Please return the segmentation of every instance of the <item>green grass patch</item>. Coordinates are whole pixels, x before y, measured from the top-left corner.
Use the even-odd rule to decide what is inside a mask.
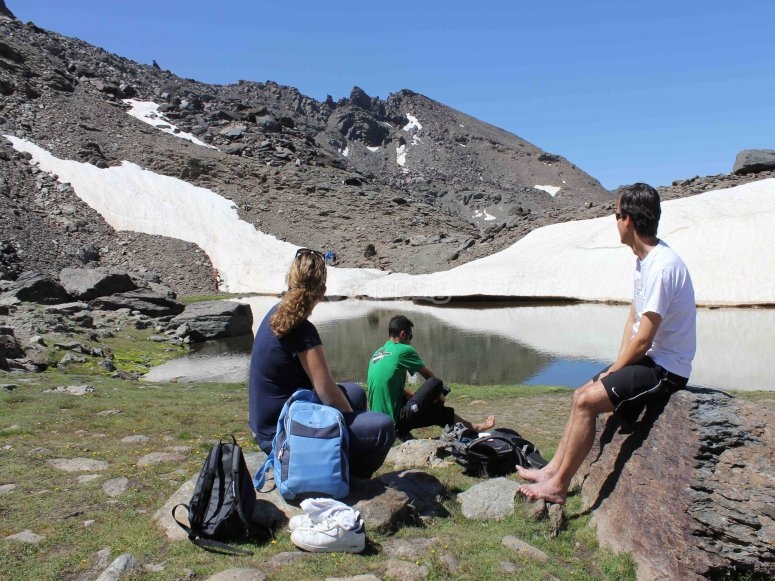
[[[375,548],[363,555],[322,554],[272,570],[264,566],[267,560],[281,551],[295,551],[287,532],[279,531],[276,541],[256,547],[253,557],[228,557],[205,552],[186,541],[170,542],[152,520],[153,513],[189,478],[198,472],[210,446],[224,434],[233,433],[248,452],[256,449],[247,426],[247,386],[226,384],[156,384],[117,380],[107,376],[56,371],[25,377],[14,392],[0,394],[0,484],[17,484],[14,490],[0,497],[0,538],[28,529],[46,538],[37,545],[1,540],[0,579],[73,579],[81,575],[96,577],[102,570],[94,570],[97,552],[109,546],[112,559],[128,551],[145,564],[161,564],[164,570],[129,577],[146,579],[201,578],[232,567],[255,567],[264,570],[270,579],[315,579],[373,573],[379,577],[388,557],[378,549],[391,538],[371,532],[368,538]],[[515,515],[500,521],[472,521],[463,517],[455,495],[479,481],[463,475],[457,466],[429,470],[443,482],[448,494],[443,504],[450,516],[433,520],[425,527],[406,527],[395,535],[400,538],[428,537],[436,539],[430,551],[417,562],[430,568],[429,579],[450,579],[441,557],[454,554],[461,568],[455,579],[496,579],[503,576],[503,562],[514,563],[519,579],[635,579],[632,560],[599,549],[585,515],[570,519],[567,528],[553,539],[548,522],[531,520],[527,503],[518,502]],[[448,400],[464,418],[479,419],[494,412],[500,425],[513,427],[537,443],[546,456],[555,448],[570,404],[571,390],[546,387],[499,386],[485,387],[454,385]],[[541,564],[518,557],[500,542],[507,535],[517,536],[549,554],[549,561]],[[86,458],[108,462],[106,470],[81,473],[62,472],[47,462],[55,458]],[[136,465],[143,455],[185,446],[185,461],[142,468]],[[57,385],[92,385],[95,392],[82,396],[44,392]],[[127,478],[128,490],[116,498],[109,497],[102,488],[107,479]],[[578,497],[570,496],[567,511],[571,514],[581,514]],[[148,436],[148,442],[128,443],[121,439],[135,435]],[[440,432],[428,429],[429,437]]]

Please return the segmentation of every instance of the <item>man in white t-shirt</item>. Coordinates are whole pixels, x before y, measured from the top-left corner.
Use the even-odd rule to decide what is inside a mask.
[[[529,498],[564,504],[571,479],[592,447],[595,436],[596,418],[600,413],[615,412],[630,421],[636,420],[648,400],[667,395],[686,386],[696,348],[696,312],[693,286],[688,270],[679,256],[656,235],[661,211],[659,195],[653,187],[641,182],[620,189],[615,216],[621,242],[631,248],[636,257],[633,300],[618,356],[611,366],[574,392],[572,409],[557,451],[549,464],[540,470],[517,467],[519,476],[532,483],[520,485],[520,492]]]

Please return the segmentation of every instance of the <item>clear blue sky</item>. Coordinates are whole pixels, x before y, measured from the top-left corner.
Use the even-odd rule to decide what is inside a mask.
[[[771,0],[654,0],[645,3],[626,0],[556,0],[552,2],[513,0],[426,0],[380,2],[340,0],[327,2],[304,0],[163,0],[5,0],[18,19],[86,41],[133,60],[149,64],[154,60],[177,75],[221,85],[239,80],[272,81],[291,86],[316,99],[347,97],[355,85],[380,98],[406,87],[507,130],[552,153],[561,154],[611,188],[638,180],[665,186],[675,179],[730,172],[737,152],[746,148],[775,149],[775,2]]]

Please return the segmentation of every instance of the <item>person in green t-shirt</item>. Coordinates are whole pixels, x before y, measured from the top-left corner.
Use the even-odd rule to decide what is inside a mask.
[[[398,437],[403,440],[411,439],[411,429],[437,425],[442,427],[451,426],[458,422],[481,432],[492,428],[495,424],[495,417],[491,415],[481,423],[473,424],[456,415],[453,408],[444,405],[445,396],[450,391],[425,363],[411,344],[413,336],[414,324],[404,315],[396,315],[390,319],[388,330],[390,338],[384,345],[375,351],[370,360],[367,379],[367,392],[369,409],[389,415],[394,421]],[[420,373],[426,380],[415,394],[406,388],[407,374]]]

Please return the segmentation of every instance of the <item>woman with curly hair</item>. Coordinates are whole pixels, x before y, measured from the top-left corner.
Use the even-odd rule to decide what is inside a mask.
[[[302,248],[296,252],[287,277],[288,289],[279,303],[269,311],[258,328],[254,341],[250,366],[249,389],[249,423],[259,447],[268,454],[271,450],[277,423],[282,407],[291,395],[299,388],[313,389],[323,403],[339,410],[343,413],[350,437],[350,471],[353,476],[368,478],[381,466],[395,439],[394,425],[390,417],[381,413],[366,411],[367,404],[365,390],[358,384],[337,384],[332,377],[318,332],[308,319],[315,305],[325,297],[327,272],[324,255],[318,251]]]

